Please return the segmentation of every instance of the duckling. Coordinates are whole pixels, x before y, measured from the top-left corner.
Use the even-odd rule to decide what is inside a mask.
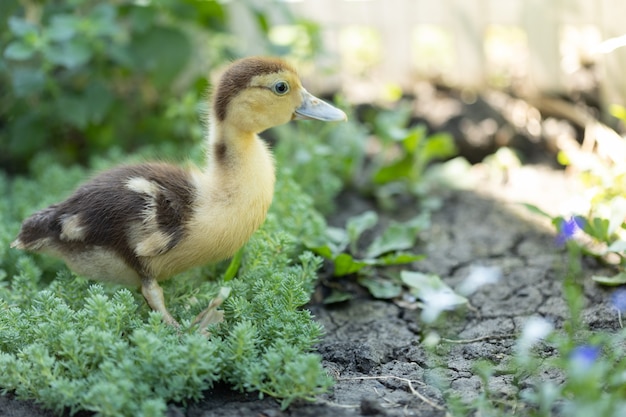
[[[348,119],[344,112],[310,94],[302,85],[295,70],[283,60],[263,57],[251,57],[235,61],[225,71],[213,94],[207,141],[207,167],[200,169],[195,167],[187,169],[164,163],[148,163],[118,167],[101,173],[82,185],[66,200],[37,212],[23,222],[20,232],[11,247],[59,257],[77,274],[91,279],[140,287],[143,296],[151,308],[161,314],[165,322],[178,328],[178,323],[166,308],[160,282],[192,267],[226,259],[234,255],[248,240],[264,221],[273,197],[275,178],[274,160],[268,147],[258,134],[268,128],[286,123],[293,119],[314,119],[324,121],[340,121]]]

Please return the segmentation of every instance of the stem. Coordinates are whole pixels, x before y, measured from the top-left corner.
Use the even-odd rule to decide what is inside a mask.
[[[243,252],[243,246],[235,254],[232,259],[225,273],[223,278],[224,282],[228,282],[234,278],[238,271],[241,263]]]
[[[568,257],[568,262],[566,274],[563,284],[563,289],[564,297],[567,303],[570,315],[569,320],[563,325],[569,336],[573,341],[576,334],[582,325],[581,322],[581,313],[584,306],[584,298],[581,279],[582,272],[581,257],[582,256],[581,249],[576,242],[567,241]]]

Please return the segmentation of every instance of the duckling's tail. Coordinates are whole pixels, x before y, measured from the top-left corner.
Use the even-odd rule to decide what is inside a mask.
[[[10,244],[10,248],[20,249],[21,250],[25,250],[26,248],[23,242],[18,237]]]
[[[55,226],[57,223],[57,213],[56,206],[52,206],[35,213],[24,221],[17,237],[10,245],[11,248],[36,252],[44,248],[58,233]]]

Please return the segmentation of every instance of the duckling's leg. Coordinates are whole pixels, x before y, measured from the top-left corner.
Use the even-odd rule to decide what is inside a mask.
[[[207,328],[210,324],[221,323],[224,319],[224,312],[218,309],[229,295],[231,290],[229,287],[222,287],[218,295],[210,302],[208,307],[200,313],[198,315],[193,322],[192,325],[198,325],[198,331],[205,336],[209,335]]]
[[[152,309],[162,314],[164,322],[177,328],[180,328],[179,324],[169,312],[165,305],[162,288],[158,284],[156,280],[145,276],[141,281],[141,288],[142,294]]]

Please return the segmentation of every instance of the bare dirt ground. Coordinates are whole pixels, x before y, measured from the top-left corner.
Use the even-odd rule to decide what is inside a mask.
[[[272,398],[259,399],[258,395],[234,392],[224,385],[208,391],[203,401],[185,406],[172,404],[167,411],[169,416],[207,417],[220,416],[355,416],[368,415],[391,416],[442,416],[446,414],[445,394],[455,393],[465,400],[475,398],[484,387],[472,368],[475,360],[483,358],[499,364],[511,355],[516,336],[527,318],[539,314],[560,326],[568,312],[561,294],[566,258],[564,251],[557,246],[551,229],[516,203],[529,201],[554,214],[567,197],[577,191],[563,172],[540,166],[527,166],[509,171],[507,176],[494,178],[478,166],[471,171],[478,185],[474,190],[447,191],[441,208],[435,212],[432,227],[422,235],[416,250],[427,255],[426,259],[411,266],[414,270],[438,274],[453,288],[466,277],[473,266],[493,266],[502,269],[502,278],[497,284],[485,286],[470,296],[471,308],[451,315],[439,333],[444,339],[435,352],[424,349],[422,339],[426,330],[419,320],[419,310],[404,309],[391,302],[375,300],[363,293],[352,301],[332,306],[317,304],[309,306],[327,332],[318,349],[330,374],[337,378],[335,387],[315,403],[296,403],[284,412]],[[583,318],[592,329],[615,329],[618,325],[617,314],[608,304],[609,292],[587,279],[585,287],[586,304]],[[0,416],[22,417],[53,415],[29,402],[18,401],[10,396],[0,396]],[[344,218],[370,208],[369,202],[351,197],[340,200],[340,214],[334,221],[341,223]],[[494,376],[489,382],[491,390],[506,396],[516,390],[508,375]],[[597,272],[601,266],[586,261],[586,273]]]

